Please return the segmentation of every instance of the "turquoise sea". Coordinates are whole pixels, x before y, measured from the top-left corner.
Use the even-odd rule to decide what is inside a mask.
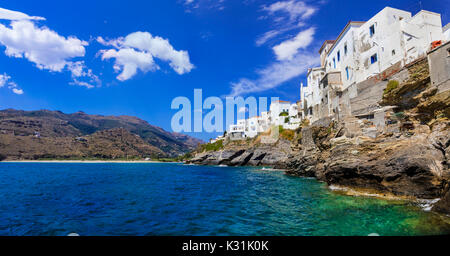
[[[0,235],[9,236],[65,236],[70,233],[76,233],[82,236],[157,235],[265,235],[309,236],[322,235],[328,236],[355,235],[367,236],[373,232],[383,236],[402,235],[437,235],[450,233],[449,226],[441,216],[425,211],[412,203],[342,195],[329,191],[324,184],[312,179],[290,177],[279,171],[263,170],[259,168],[239,168],[183,165],[179,164],[59,163],[0,163]]]

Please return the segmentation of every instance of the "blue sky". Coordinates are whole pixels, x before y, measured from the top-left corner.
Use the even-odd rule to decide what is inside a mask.
[[[317,52],[324,40],[335,39],[349,20],[366,21],[386,6],[394,7],[416,13],[420,8],[419,1],[406,0],[346,1],[329,0],[315,1],[283,0],[279,1],[237,0],[201,0],[119,1],[109,0],[51,1],[3,0],[0,4],[0,80],[0,109],[11,108],[28,110],[47,109],[71,113],[81,110],[89,114],[116,115],[133,115],[170,131],[171,117],[177,111],[170,109],[171,101],[178,96],[193,98],[194,88],[203,88],[203,97],[232,95],[277,97],[294,102],[299,100],[299,84],[305,81],[306,68],[318,65],[319,60]],[[422,0],[423,9],[441,13],[443,25],[450,22],[450,0]],[[206,140],[217,135],[208,133],[189,133],[194,136]]]

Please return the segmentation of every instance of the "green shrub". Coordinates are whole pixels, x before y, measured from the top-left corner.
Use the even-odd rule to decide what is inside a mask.
[[[384,94],[388,94],[394,90],[398,88],[399,84],[399,82],[395,80],[390,80],[387,85],[386,89],[384,90]]]
[[[282,114],[281,112],[279,116],[281,117],[285,117],[289,116],[289,113],[287,112],[282,112]]]
[[[293,141],[294,137],[295,137],[295,131],[293,130],[284,130],[282,127],[280,130],[280,136],[281,138],[286,140]]]
[[[209,143],[201,145],[201,152],[217,151],[220,150],[224,148],[223,144],[223,140],[220,140],[214,143]]]

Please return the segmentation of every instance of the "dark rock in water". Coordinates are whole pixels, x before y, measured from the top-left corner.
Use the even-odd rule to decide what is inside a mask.
[[[304,177],[316,177],[316,171],[317,159],[316,154],[309,152],[304,152],[304,154],[300,157],[295,158],[288,162],[287,165],[287,169],[289,169],[285,172],[290,175]]]
[[[433,207],[432,210],[440,213],[446,214],[450,214],[450,189],[448,185],[445,193],[441,200],[436,203]]]
[[[197,164],[225,164],[231,166],[270,166],[279,169],[285,169],[288,175],[307,177],[314,177],[328,184],[403,197],[422,199],[431,199],[442,198],[433,209],[440,212],[450,213],[450,197],[447,184],[450,179],[449,163],[450,143],[450,135],[449,122],[435,124],[432,129],[426,129],[422,132],[416,132],[414,136],[408,137],[384,137],[372,138],[360,136],[349,138],[343,136],[336,138],[337,135],[342,135],[341,128],[328,122],[323,126],[304,129],[303,138],[304,144],[297,144],[281,140],[275,144],[260,144],[247,147],[225,146],[225,150],[197,154],[190,162]]]

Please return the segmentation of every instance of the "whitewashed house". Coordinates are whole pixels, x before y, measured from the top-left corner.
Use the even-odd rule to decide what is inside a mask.
[[[302,102],[300,111],[306,111],[306,118],[313,119],[317,114],[319,110],[319,105],[322,99],[322,91],[320,87],[320,82],[325,75],[325,69],[321,67],[317,68],[312,68],[308,70],[307,78],[308,84],[307,82],[307,87],[303,87]]]
[[[270,124],[269,112],[262,112],[260,117],[258,117],[258,121],[260,130],[260,132],[265,132],[269,129],[271,125]]]
[[[240,140],[245,138],[246,121],[245,119],[241,119],[237,121],[237,124],[229,126],[229,129],[227,134],[230,139],[233,140]]]
[[[338,94],[352,85],[359,83],[379,74],[395,65],[402,67],[425,55],[430,48],[432,42],[444,39],[440,14],[423,10],[413,16],[410,12],[392,8],[386,7],[367,22],[349,22],[334,41],[326,41],[319,51],[322,65],[320,68],[313,68],[308,71],[308,82],[306,87],[302,89],[301,97],[307,106],[307,117],[313,121],[339,112],[339,99]]]
[[[259,123],[258,121],[259,117],[251,117],[253,118],[246,119],[245,136],[247,138],[253,138],[257,136],[260,131]]]
[[[286,122],[283,124],[283,128],[285,129],[289,129],[294,130],[300,127],[301,123],[302,120],[301,120],[299,108],[299,104],[295,103],[296,104],[291,104],[289,110],[289,119],[287,123]]]
[[[285,124],[286,118],[290,117],[289,116],[289,111],[291,104],[290,102],[286,101],[279,101],[271,102],[269,114],[269,119],[271,126],[277,126]]]

